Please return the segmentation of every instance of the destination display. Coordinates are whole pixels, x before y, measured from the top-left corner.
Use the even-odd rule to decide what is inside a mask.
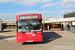
[[[38,15],[33,15],[29,16],[20,16],[20,19],[33,19],[38,18]]]

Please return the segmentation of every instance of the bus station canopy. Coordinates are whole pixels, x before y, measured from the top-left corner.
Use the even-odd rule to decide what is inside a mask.
[[[59,19],[53,18],[43,18],[42,23],[54,23],[67,22],[75,22],[75,18],[57,18]],[[16,19],[12,19],[8,20],[1,20],[3,24],[4,23],[16,23]]]
[[[75,22],[75,18],[62,18],[54,19],[56,18],[51,18],[47,19],[49,18],[44,18],[42,22],[43,23],[54,23],[65,22]]]

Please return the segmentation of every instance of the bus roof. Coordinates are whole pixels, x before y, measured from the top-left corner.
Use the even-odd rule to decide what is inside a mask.
[[[28,15],[41,15],[39,14],[20,14],[22,15],[17,15],[17,16]]]

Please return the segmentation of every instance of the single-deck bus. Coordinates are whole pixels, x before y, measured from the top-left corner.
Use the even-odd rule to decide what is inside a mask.
[[[42,15],[40,14],[24,14],[22,15],[17,15],[16,17],[17,23],[16,21],[17,25],[17,43],[30,42],[43,42],[43,36],[42,23]]]

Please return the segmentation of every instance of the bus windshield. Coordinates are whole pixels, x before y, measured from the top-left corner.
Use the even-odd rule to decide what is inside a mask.
[[[38,20],[19,20],[18,23],[18,32],[33,32],[38,31],[42,31],[42,20],[40,19],[36,19]]]

